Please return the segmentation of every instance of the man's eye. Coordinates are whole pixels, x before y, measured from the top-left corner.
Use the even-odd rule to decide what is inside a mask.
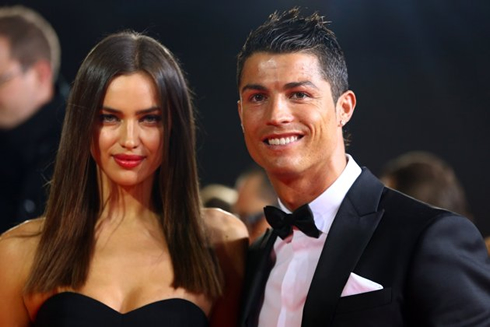
[[[118,121],[118,117],[112,114],[101,114],[99,117],[101,122],[104,123],[114,123]]]
[[[307,93],[303,92],[294,92],[291,96],[291,98],[296,99],[303,99],[309,97],[309,95]]]
[[[261,102],[265,100],[266,99],[265,95],[261,94],[255,94],[250,97],[250,101],[255,102]]]

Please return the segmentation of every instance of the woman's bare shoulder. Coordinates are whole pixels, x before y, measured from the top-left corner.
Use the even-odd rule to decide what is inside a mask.
[[[246,227],[241,220],[232,214],[223,210],[215,208],[205,208],[203,211],[204,221],[211,239],[212,243],[230,242],[242,239],[248,239],[248,232]]]
[[[30,320],[23,294],[24,288],[30,271],[32,266],[40,235],[44,220],[42,219],[36,219],[21,224],[9,230],[0,236],[0,298],[5,300],[0,315],[0,326],[28,326]]]
[[[37,218],[39,219],[29,220],[7,231],[0,236],[0,260],[3,261],[9,258],[13,259],[18,258],[24,260],[33,255],[37,246],[44,222],[44,218]]]
[[[241,292],[245,269],[245,261],[248,244],[248,234],[247,229],[243,222],[235,216],[225,211],[218,209],[204,209],[203,214],[206,223],[209,235],[219,262],[224,278],[224,289],[222,297],[215,303],[214,309],[211,318],[211,326],[231,326],[236,322],[239,310]]]

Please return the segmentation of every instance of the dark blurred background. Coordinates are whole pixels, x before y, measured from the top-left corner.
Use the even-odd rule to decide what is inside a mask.
[[[299,5],[309,13],[317,10],[329,20],[346,54],[349,70],[351,87],[357,94],[358,104],[353,120],[346,126],[353,142],[348,150],[360,165],[369,167],[376,175],[388,160],[407,151],[420,150],[432,152],[447,161],[455,170],[465,189],[475,221],[484,236],[490,235],[490,191],[490,173],[487,169],[490,159],[489,147],[490,103],[490,0],[324,0],[320,1],[262,0],[233,1],[229,0],[145,0],[133,1],[111,0],[55,0],[9,1],[1,0],[2,5],[24,4],[37,10],[50,21],[59,35],[62,48],[61,74],[71,83],[81,62],[93,45],[105,35],[124,29],[142,31],[157,38],[174,52],[181,62],[195,95],[199,127],[198,157],[202,185],[220,183],[232,186],[238,173],[252,163],[243,141],[236,107],[235,58],[249,32],[263,22],[271,12]]]

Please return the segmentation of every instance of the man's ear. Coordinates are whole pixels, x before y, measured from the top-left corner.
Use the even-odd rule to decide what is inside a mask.
[[[52,69],[51,64],[49,61],[45,60],[38,60],[31,68],[33,69],[38,82],[42,85],[47,85],[45,84],[52,85],[53,83],[53,73]]]
[[[355,108],[356,102],[356,97],[353,91],[349,90],[341,95],[338,100],[336,105],[337,117],[339,125],[344,126],[351,118],[353,114]]]

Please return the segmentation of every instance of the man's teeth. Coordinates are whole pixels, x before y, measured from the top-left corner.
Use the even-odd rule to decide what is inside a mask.
[[[293,136],[291,137],[281,138],[277,138],[269,139],[268,141],[269,145],[285,145],[294,142],[298,140],[298,138],[297,136]]]

